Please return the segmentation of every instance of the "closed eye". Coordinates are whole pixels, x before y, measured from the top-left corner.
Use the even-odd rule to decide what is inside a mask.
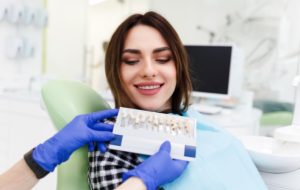
[[[123,61],[125,64],[132,65],[133,65],[139,62],[139,60],[125,60]]]
[[[168,58],[163,58],[157,59],[155,60],[159,63],[163,63],[161,64],[169,62],[172,58],[173,57],[166,57]]]

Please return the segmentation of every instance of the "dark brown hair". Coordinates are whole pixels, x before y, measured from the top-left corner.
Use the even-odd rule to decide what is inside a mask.
[[[173,55],[174,60],[176,69],[177,84],[174,92],[171,98],[171,108],[173,113],[180,113],[187,110],[189,105],[190,97],[190,93],[192,89],[191,80],[189,75],[187,54],[185,49],[176,31],[166,19],[157,13],[151,11],[144,14],[135,14],[129,17],[122,23],[121,23],[112,36],[107,48],[105,59],[105,69],[107,80],[108,82],[115,100],[115,107],[126,107],[137,108],[135,104],[131,101],[122,85],[123,83],[121,79],[120,68],[122,53],[124,46],[125,40],[129,30],[138,25],[146,25],[154,28],[159,31],[167,43]]]

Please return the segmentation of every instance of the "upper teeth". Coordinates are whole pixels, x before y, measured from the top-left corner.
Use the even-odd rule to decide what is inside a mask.
[[[160,87],[160,85],[151,85],[149,86],[138,86],[138,88],[143,89],[155,89]]]

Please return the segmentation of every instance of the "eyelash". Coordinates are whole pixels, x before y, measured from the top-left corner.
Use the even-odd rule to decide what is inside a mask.
[[[156,61],[163,64],[164,63],[165,63],[169,62],[172,58],[173,57],[168,57],[164,59],[157,59]]]
[[[122,61],[126,64],[131,65],[133,65],[137,63],[138,61],[139,60],[128,61],[126,60]]]
[[[172,58],[173,57],[168,57],[164,59],[156,59],[156,62],[163,64],[169,62]],[[131,60],[133,61],[129,60],[125,60],[122,62],[126,63],[124,64],[133,65],[139,62],[139,60]]]

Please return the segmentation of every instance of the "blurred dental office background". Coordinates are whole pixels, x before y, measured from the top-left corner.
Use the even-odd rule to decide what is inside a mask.
[[[104,56],[106,46],[114,30],[126,17],[133,13],[142,13],[149,10],[157,11],[168,19],[178,32],[184,44],[234,44],[243,51],[243,72],[238,79],[242,84],[243,93],[237,99],[242,103],[255,109],[252,113],[253,117],[248,123],[233,123],[245,117],[237,117],[233,116],[233,120],[227,121],[219,115],[210,117],[218,122],[226,123],[232,127],[234,133],[245,133],[271,135],[274,128],[289,124],[291,120],[295,96],[295,87],[292,86],[292,82],[298,73],[300,49],[300,25],[298,20],[300,13],[297,8],[300,7],[300,1],[296,0],[197,0],[81,0],[74,1],[67,0],[0,0],[0,173],[5,171],[24,155],[23,154],[56,132],[41,102],[40,91],[43,84],[52,79],[64,79],[82,81],[111,101],[104,71]],[[56,183],[56,176],[55,171],[33,189],[55,189]],[[265,115],[275,110],[286,112],[282,119],[275,124]],[[236,127],[245,124],[244,128]]]

